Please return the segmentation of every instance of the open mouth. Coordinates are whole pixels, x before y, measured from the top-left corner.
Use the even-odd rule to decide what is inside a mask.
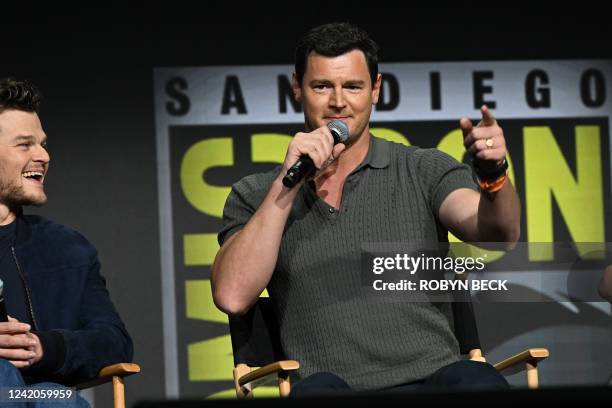
[[[22,176],[29,180],[39,182],[37,183],[42,183],[43,177],[44,177],[44,173],[43,172],[35,171],[27,171],[22,173]]]

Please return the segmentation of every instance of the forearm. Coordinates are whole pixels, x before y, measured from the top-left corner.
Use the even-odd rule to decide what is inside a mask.
[[[274,183],[260,206],[242,230],[230,238],[219,251],[212,266],[211,281],[214,301],[219,308],[229,314],[240,314],[246,311],[267,285],[275,269],[283,232],[292,207],[293,202],[299,188],[289,189],[283,186],[280,177]]]
[[[77,330],[55,329],[62,335],[65,346],[65,356],[63,365],[54,373],[57,378],[61,378],[67,383],[77,382],[94,378],[103,367],[113,364],[124,362],[131,362],[133,357],[133,346],[132,341],[124,326],[120,322],[104,321],[102,317],[99,321],[91,323]]]
[[[133,344],[128,332],[110,298],[105,281],[100,272],[100,265],[96,255],[92,254],[91,264],[87,269],[87,279],[84,286],[81,290],[73,292],[78,299],[79,303],[73,303],[71,310],[59,310],[55,312],[75,319],[73,324],[56,326],[53,330],[62,336],[65,354],[63,365],[55,372],[56,376],[66,382],[70,382],[94,378],[102,367],[111,364],[131,361],[133,354]]]
[[[478,229],[479,241],[484,242],[505,242],[514,243],[520,238],[520,203],[517,195],[511,183],[508,179],[502,189],[495,193],[490,193],[485,191],[481,192],[478,211]]]

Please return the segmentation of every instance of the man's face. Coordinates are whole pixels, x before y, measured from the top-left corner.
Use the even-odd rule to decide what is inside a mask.
[[[37,113],[8,109],[0,113],[0,206],[31,205],[43,205],[47,200],[43,185],[44,178],[47,171],[50,159],[49,155],[45,148],[46,138]]]
[[[293,89],[296,100],[303,104],[307,132],[325,125],[332,120],[339,119],[347,123],[350,133],[350,142],[354,142],[365,133],[369,132],[369,121],[373,104],[378,103],[381,79],[380,74],[372,87],[365,55],[361,50],[354,50],[335,57],[328,57],[312,52],[308,57],[305,72],[300,87],[294,73]]]

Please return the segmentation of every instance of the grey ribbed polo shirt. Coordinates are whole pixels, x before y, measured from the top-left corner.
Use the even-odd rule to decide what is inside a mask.
[[[334,209],[317,196],[312,183],[303,185],[295,201],[285,229],[274,274],[268,286],[268,291],[274,302],[281,332],[281,341],[288,358],[298,360],[301,366],[298,374],[301,378],[323,370],[337,374],[356,390],[380,389],[423,379],[438,369],[459,359],[458,343],[453,333],[451,305],[404,301],[378,294],[374,296],[372,288],[362,285],[360,277],[362,243],[408,242],[431,246],[446,240],[447,232],[439,222],[437,216],[440,205],[448,194],[458,188],[469,188],[477,191],[470,168],[438,150],[404,146],[371,136],[369,150],[364,162],[346,179],[340,209]],[[218,236],[220,244],[244,226],[266,196],[280,168],[273,171],[248,176],[234,184],[224,209],[223,227]]]

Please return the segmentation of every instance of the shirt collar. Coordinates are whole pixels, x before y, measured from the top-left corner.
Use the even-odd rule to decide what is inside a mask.
[[[385,140],[375,137],[370,134],[369,148],[366,156],[364,160],[357,168],[354,172],[361,170],[363,167],[367,166],[378,169],[386,168],[389,164],[389,143]]]

